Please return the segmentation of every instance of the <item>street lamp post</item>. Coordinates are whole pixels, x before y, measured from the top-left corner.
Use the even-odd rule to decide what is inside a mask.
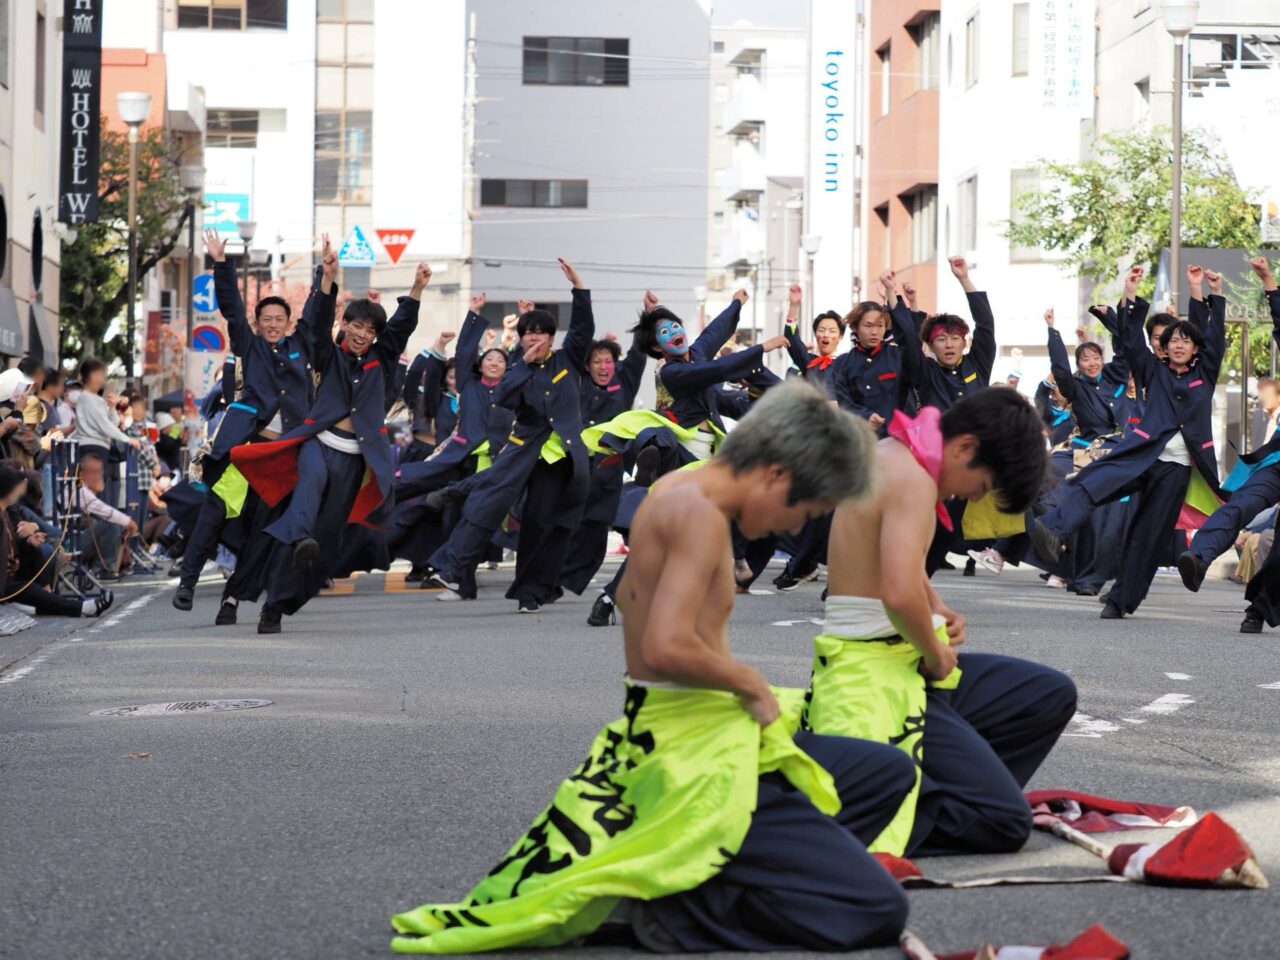
[[[137,295],[137,201],[138,130],[150,113],[151,95],[143,92],[122,92],[117,95],[117,107],[120,118],[128,127],[129,158],[128,198],[128,271],[126,317],[126,376],[130,386],[134,386],[134,358],[136,347],[135,307]]]
[[[255,221],[237,221],[237,232],[243,244],[242,299],[247,305],[248,291],[249,251],[257,226]]]
[[[1195,26],[1198,14],[1199,0],[1162,0],[1160,13],[1164,26],[1174,39],[1174,71],[1172,109],[1173,133],[1173,157],[1170,252],[1170,293],[1175,312],[1178,313],[1181,263],[1182,163],[1182,119],[1184,56],[1184,41]]]
[[[814,280],[814,262],[821,245],[821,236],[810,234],[806,234],[801,237],[801,246],[806,255],[806,263],[804,293],[804,301],[809,305],[805,315],[806,320],[810,320],[817,314],[815,292],[813,288]]]
[[[181,185],[188,197],[187,211],[188,223],[188,234],[186,300],[186,333],[185,346],[189,349],[192,342],[194,323],[194,312],[193,308],[195,257],[195,203],[203,188],[205,170],[201,165],[182,165],[179,172]]]

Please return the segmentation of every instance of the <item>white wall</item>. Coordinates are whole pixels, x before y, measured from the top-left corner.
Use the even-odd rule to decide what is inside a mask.
[[[219,152],[252,155],[252,176],[241,175],[231,179],[252,196],[252,214],[258,225],[254,245],[265,249],[279,249],[288,259],[311,250],[314,206],[315,0],[289,0],[287,30],[212,31],[208,30],[167,30],[164,35],[169,87],[185,89],[187,84],[205,88],[207,108],[282,110],[284,118],[264,116],[256,150],[208,151],[206,164],[210,177],[231,176],[219,168]],[[291,273],[302,278],[309,274],[310,260]]]
[[[995,318],[999,351],[992,382],[1002,381],[1014,365],[1009,355],[1014,346],[1024,351],[1022,389],[1029,394],[1048,369],[1044,309],[1053,307],[1064,339],[1072,344],[1077,319],[1078,281],[1049,258],[1036,262],[1012,262],[1003,224],[1011,215],[1011,173],[1017,169],[1035,166],[1040,158],[1075,162],[1080,156],[1083,120],[1069,111],[1045,109],[1034,32],[1030,54],[1031,76],[1012,77],[1012,2],[988,0],[980,3],[943,4],[941,25],[942,43],[939,120],[938,310],[969,317],[966,299],[946,260],[953,254],[970,258],[975,285],[989,294]],[[978,179],[976,248],[961,249],[957,198],[959,182],[975,173]],[[964,64],[965,24],[975,11],[979,12],[980,65],[978,82],[966,90]]]

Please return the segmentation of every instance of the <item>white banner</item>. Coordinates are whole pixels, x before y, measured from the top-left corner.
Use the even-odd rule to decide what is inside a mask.
[[[1094,3],[1090,0],[1033,0],[1031,7],[1030,40],[1030,75],[1039,95],[1038,102],[1040,109],[1063,112],[1081,118],[1092,118],[1094,111]]]
[[[810,17],[809,143],[808,148],[809,164],[805,194],[807,233],[820,244],[814,260],[813,303],[815,313],[830,309],[844,313],[853,305],[857,124],[859,119],[856,35],[856,3],[852,0],[811,0]]]

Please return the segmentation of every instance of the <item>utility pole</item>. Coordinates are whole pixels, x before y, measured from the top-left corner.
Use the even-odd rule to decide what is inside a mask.
[[[464,200],[465,206],[463,228],[464,273],[462,285],[468,298],[474,294],[474,222],[477,198],[476,150],[477,64],[477,15],[473,10],[469,17],[464,106]]]

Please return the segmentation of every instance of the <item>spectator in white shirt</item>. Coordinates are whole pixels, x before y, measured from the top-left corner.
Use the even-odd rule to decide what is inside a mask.
[[[89,358],[82,362],[80,369],[81,391],[76,402],[76,438],[79,442],[80,457],[92,454],[100,457],[103,463],[107,463],[112,443],[116,441],[139,449],[142,443],[139,439],[129,437],[120,429],[116,412],[100,394],[106,383],[106,365],[100,360]]]

